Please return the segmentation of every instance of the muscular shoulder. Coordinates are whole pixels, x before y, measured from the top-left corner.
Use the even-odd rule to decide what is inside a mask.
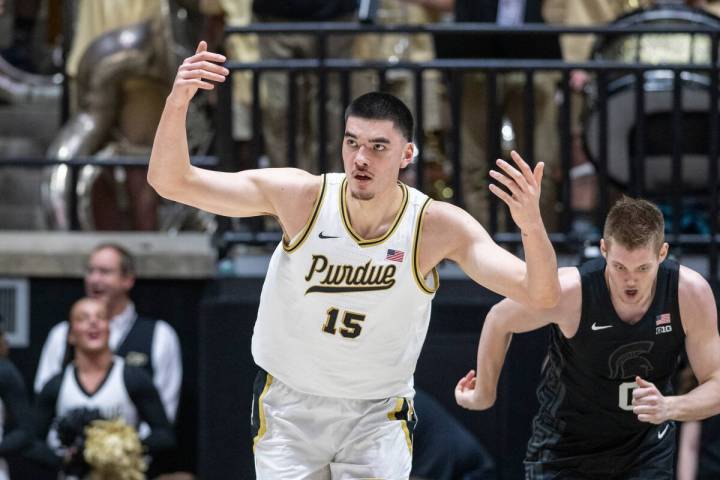
[[[314,175],[300,169],[284,168],[280,177],[282,181],[273,186],[270,190],[274,192],[273,204],[278,215],[278,219],[288,237],[292,237],[302,229],[312,213],[315,204],[319,197],[323,184],[323,177]]]
[[[687,267],[681,265],[679,271],[678,298],[682,323],[687,333],[688,328],[694,323],[702,319],[709,318],[715,318],[716,314],[716,310],[715,301],[712,289],[706,279],[699,273]]]
[[[575,267],[564,267],[557,270],[561,288],[561,298],[558,305],[561,306],[575,308],[579,308],[582,302],[582,284],[579,270]]]
[[[548,309],[540,310],[543,314],[552,318],[552,322],[571,327],[576,325],[580,318],[582,307],[582,287],[580,274],[577,268],[573,267],[563,267],[558,270],[558,276],[560,284],[560,299],[555,307]]]
[[[678,294],[680,299],[691,300],[702,300],[703,297],[712,296],[712,291],[710,285],[704,277],[696,271],[682,265],[679,268],[679,273]]]
[[[425,243],[430,244],[446,254],[443,258],[453,259],[453,253],[463,245],[472,240],[490,239],[489,234],[470,214],[458,207],[448,203],[439,201],[432,201],[426,209],[424,215],[422,237]]]

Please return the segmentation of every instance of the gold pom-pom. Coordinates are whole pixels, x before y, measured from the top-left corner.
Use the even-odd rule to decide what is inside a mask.
[[[144,480],[147,467],[143,460],[143,449],[136,430],[121,419],[114,420],[96,420],[86,427],[85,431],[86,437],[84,451],[84,458],[91,468],[91,479],[96,480]]]

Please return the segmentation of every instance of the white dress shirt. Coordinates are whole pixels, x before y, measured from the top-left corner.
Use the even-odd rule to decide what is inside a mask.
[[[153,371],[153,382],[157,389],[169,420],[174,422],[178,406],[182,376],[182,361],[179,340],[175,331],[168,323],[162,320],[156,320],[151,352]],[[62,371],[62,364],[65,353],[68,330],[68,321],[63,321],[52,328],[43,347],[34,384],[34,389],[36,393],[40,392],[45,384],[53,377]],[[111,319],[110,328],[109,346],[113,352],[121,345],[133,326],[137,316],[134,305],[131,301],[126,308],[119,314]]]

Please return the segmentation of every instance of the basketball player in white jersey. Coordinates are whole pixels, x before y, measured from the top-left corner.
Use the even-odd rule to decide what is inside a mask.
[[[431,202],[425,195],[398,182],[399,171],[413,159],[413,117],[405,105],[390,94],[370,93],[358,98],[347,108],[342,153],[345,173],[316,176],[292,168],[253,170],[230,173],[210,171],[190,166],[184,123],[189,103],[198,89],[210,90],[230,72],[219,64],[225,57],[207,51],[205,42],[200,43],[196,53],[181,64],[157,131],[150,162],[148,180],[161,196],[221,215],[236,217],[270,215],[277,218],[283,230],[283,240],[272,256],[262,294],[252,342],[253,358],[262,370],[258,377],[252,415],[256,472],[259,479],[408,478],[411,464],[413,373],[428,327],[431,301],[438,286],[437,264],[446,258],[457,263],[473,280],[500,294],[535,307],[552,307],[558,300],[559,284],[556,269],[556,258],[540,216],[539,201],[543,164],[533,170],[514,152],[515,167],[499,159],[499,171],[491,175],[508,190],[493,185],[491,190],[509,206],[512,216],[522,233],[526,263],[499,247],[470,215],[449,203]]]

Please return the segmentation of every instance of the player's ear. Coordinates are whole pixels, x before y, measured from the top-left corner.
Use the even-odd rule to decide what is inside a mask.
[[[408,142],[405,147],[403,153],[403,157],[400,168],[402,169],[411,163],[416,155],[417,147],[413,142]]]
[[[600,249],[601,253],[604,258],[607,258],[607,250],[608,246],[603,237],[600,240]]]
[[[659,256],[659,261],[661,262],[665,260],[668,254],[669,250],[669,245],[667,242],[663,242],[662,246],[660,247]]]

